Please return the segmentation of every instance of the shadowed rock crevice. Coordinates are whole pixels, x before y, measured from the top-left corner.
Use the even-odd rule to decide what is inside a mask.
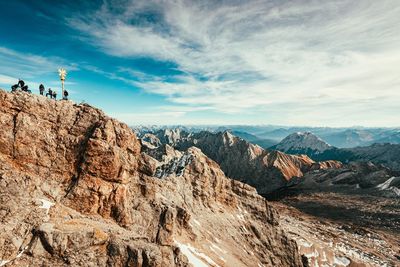
[[[12,158],[15,159],[16,153],[16,138],[18,129],[17,127],[18,121],[18,117],[21,111],[19,111],[14,115],[13,116],[13,131],[12,129],[13,137],[13,141]]]
[[[66,197],[74,190],[74,189],[78,184],[79,180],[81,177],[84,171],[83,166],[85,164],[86,156],[86,152],[88,148],[88,143],[90,139],[93,135],[95,131],[99,126],[100,128],[100,123],[96,122],[88,128],[87,132],[84,138],[80,144],[77,146],[79,147],[78,152],[78,157],[76,165],[76,172],[74,176],[72,177],[70,182],[66,190],[65,198]]]

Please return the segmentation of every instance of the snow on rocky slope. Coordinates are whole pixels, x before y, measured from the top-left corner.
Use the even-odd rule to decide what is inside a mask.
[[[316,154],[321,153],[332,148],[330,145],[315,135],[309,132],[296,132],[284,138],[281,142],[271,148],[287,153],[294,154],[308,154],[312,153]]]

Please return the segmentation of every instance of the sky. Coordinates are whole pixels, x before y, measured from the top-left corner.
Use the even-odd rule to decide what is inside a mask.
[[[0,1],[0,88],[8,89],[21,77],[36,94],[40,83],[60,92],[60,83],[57,72],[59,66],[67,69],[66,87],[72,100],[78,103],[85,102],[102,109],[108,114],[131,125],[174,124],[239,124],[348,127],[353,125],[373,127],[400,127],[400,1],[392,0],[270,1],[246,1],[226,0],[206,1],[154,0],[34,1]]]

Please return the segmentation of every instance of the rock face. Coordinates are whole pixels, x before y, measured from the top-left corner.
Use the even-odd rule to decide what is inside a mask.
[[[255,189],[238,181],[227,179],[218,164],[193,147],[181,152],[169,147],[164,155],[158,159],[142,152],[141,143],[128,126],[108,117],[101,111],[84,104],[76,105],[68,101],[56,101],[23,93],[10,94],[0,90],[0,222],[0,266],[189,266],[193,264],[200,266],[302,266],[295,242],[288,238],[279,226],[277,214],[270,204],[257,194]],[[264,152],[256,148],[247,155],[256,160]],[[231,142],[228,135],[223,142]]]
[[[183,138],[165,139],[164,136],[169,136],[172,129],[167,132],[159,131],[152,136],[153,139],[158,138],[155,143],[167,144],[156,147],[155,145],[149,146],[145,145],[143,148],[145,152],[154,155],[161,155],[165,154],[165,146],[173,146],[180,150],[185,150],[191,146],[195,146],[201,149],[203,153],[218,163],[226,175],[255,187],[259,193],[265,195],[286,186],[291,179],[297,177],[301,177],[307,172],[313,169],[334,167],[332,168],[341,167],[340,163],[316,163],[306,155],[291,155],[276,151],[269,151],[265,150],[258,145],[254,145],[234,135],[227,131],[223,132],[213,133],[205,131],[198,133],[187,133],[180,131],[178,135]],[[168,140],[173,140],[173,142],[168,142]]]
[[[324,192],[329,191],[346,193],[350,195],[356,193],[362,195],[371,195],[387,197],[398,197],[400,194],[400,184],[396,183],[400,174],[400,172],[391,170],[382,165],[377,165],[370,162],[354,162],[339,168],[326,168],[320,167],[318,170],[307,173],[301,181],[297,185],[292,187],[290,191],[297,191],[299,194],[304,191],[311,192]]]

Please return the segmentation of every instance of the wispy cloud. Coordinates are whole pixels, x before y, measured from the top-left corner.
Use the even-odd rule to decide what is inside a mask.
[[[75,64],[71,64],[60,58],[56,57],[46,57],[30,53],[21,52],[4,47],[0,47],[0,73],[10,75],[16,75],[22,78],[31,78],[39,75],[51,73],[56,73],[58,68],[61,66],[64,66],[68,68],[68,70],[77,70],[77,66]]]
[[[307,124],[310,118],[321,121],[328,119],[333,123],[339,113],[342,117],[349,113],[356,113],[367,109],[375,99],[380,99],[380,103],[375,103],[374,107],[384,109],[392,104],[393,99],[400,100],[400,79],[398,73],[400,66],[400,6],[396,0],[370,1],[314,1],[128,1],[118,7],[116,2],[106,3],[92,16],[73,17],[68,20],[69,25],[87,35],[91,43],[109,55],[126,58],[149,57],[161,61],[174,62],[181,73],[171,80],[124,68],[118,70],[137,77],[133,79],[116,76],[112,77],[140,87],[147,92],[163,95],[177,105],[212,108],[221,112],[233,113],[265,110],[275,114],[274,108],[278,109],[283,123]],[[350,106],[340,109],[334,108],[345,103]],[[367,116],[359,116],[353,119],[368,120]]]

